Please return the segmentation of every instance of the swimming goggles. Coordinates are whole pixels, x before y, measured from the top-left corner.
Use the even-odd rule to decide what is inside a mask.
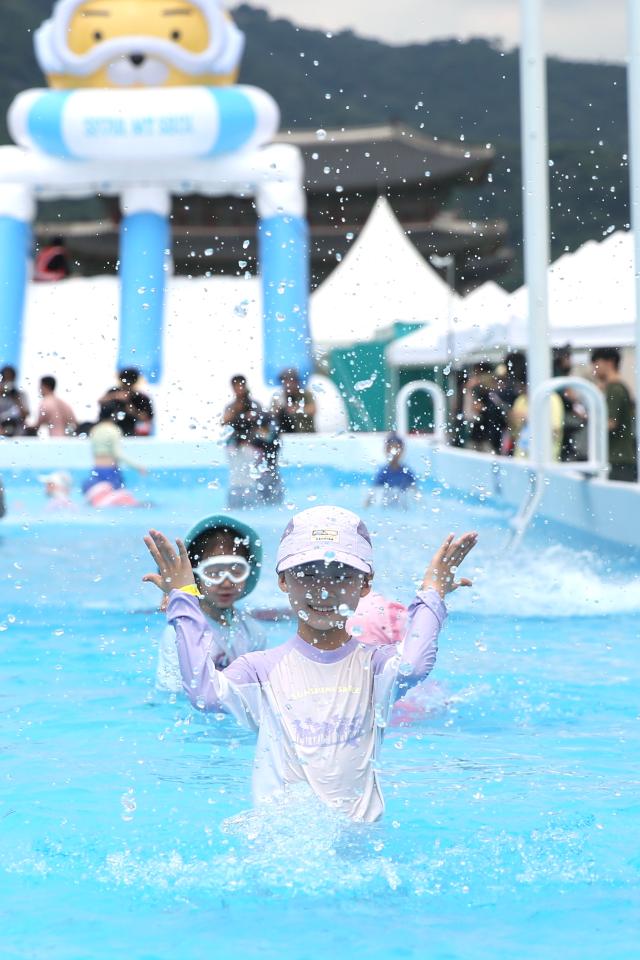
[[[245,558],[233,555],[225,555],[204,559],[192,572],[207,586],[220,586],[226,578],[234,584],[238,585],[246,582],[251,572],[251,566]]]

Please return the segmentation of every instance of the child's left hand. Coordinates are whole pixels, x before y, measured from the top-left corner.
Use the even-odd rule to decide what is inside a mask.
[[[456,540],[453,534],[449,535],[434,556],[425,574],[421,590],[435,589],[442,598],[462,586],[467,587],[472,586],[472,581],[466,578],[455,580],[455,575],[460,564],[477,543],[478,533],[470,532]]]

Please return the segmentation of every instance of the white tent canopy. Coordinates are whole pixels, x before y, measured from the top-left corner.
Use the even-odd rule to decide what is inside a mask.
[[[324,346],[343,345],[372,340],[380,332],[398,321],[446,325],[451,304],[459,299],[433,268],[427,264],[406,235],[386,199],[381,197],[377,201],[367,222],[345,258],[311,297],[311,330],[314,343]]]
[[[433,365],[445,362],[451,355],[454,359],[480,353],[491,352],[509,323],[511,315],[511,297],[495,283],[489,281],[458,303],[457,315],[453,319],[451,335],[445,325],[424,328],[391,344],[387,351],[387,359],[395,366],[413,365]]]
[[[549,268],[549,324],[552,344],[557,345],[569,343],[576,348],[590,348],[603,345],[632,346],[635,342],[635,298],[632,235],[621,230],[601,242],[589,241],[572,254],[564,255]],[[512,322],[510,332],[511,342],[520,347],[525,347],[527,338],[528,291],[524,287],[514,295]]]
[[[601,242],[589,241],[574,253],[562,256],[549,269],[549,323],[551,344],[557,346],[568,343],[576,349],[586,349],[603,345],[630,346],[635,343],[635,305],[632,237],[628,232],[619,231]],[[507,349],[524,349],[527,343],[528,290],[524,286],[510,297],[490,281],[464,299],[460,311],[460,323],[455,328],[453,354],[457,361],[502,353]],[[394,366],[433,365],[445,362],[449,354],[447,332],[423,329],[393,343],[386,352],[389,362]]]

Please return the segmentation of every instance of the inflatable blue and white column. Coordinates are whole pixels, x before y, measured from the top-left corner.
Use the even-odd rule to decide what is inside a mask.
[[[0,363],[19,367],[23,335],[23,324],[28,273],[28,265],[31,258],[32,236],[31,224],[35,215],[35,203],[30,190],[26,187],[14,184],[1,184],[0,189]]]
[[[159,381],[162,374],[162,345],[164,322],[164,309],[168,256],[170,241],[169,217],[171,206],[171,196],[161,188],[130,188],[121,197],[122,220],[120,231],[120,274],[121,288],[120,337],[118,359],[118,368],[137,367],[151,383]]]
[[[308,314],[309,294],[309,230],[306,215],[306,199],[303,182],[303,168],[301,156],[297,149],[287,145],[269,147],[271,155],[277,151],[277,178],[260,184],[257,191],[259,255],[263,294],[264,350],[264,372],[267,383],[274,385],[278,383],[281,371],[286,368],[296,368],[303,383],[313,372],[313,358]]]

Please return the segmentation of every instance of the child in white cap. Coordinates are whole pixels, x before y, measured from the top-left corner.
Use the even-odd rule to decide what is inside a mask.
[[[73,483],[71,475],[65,471],[56,471],[49,474],[39,476],[38,479],[43,484],[45,496],[49,502],[49,506],[53,509],[67,509],[73,507],[73,503],[71,499],[71,494]]]
[[[404,647],[369,645],[350,635],[345,624],[361,598],[368,594],[373,573],[373,549],[367,528],[355,513],[336,507],[314,507],[295,516],[284,531],[277,554],[278,582],[298,620],[298,634],[279,647],[242,656],[223,671],[217,670],[209,652],[210,638],[185,544],[177,540],[177,551],[162,533],[152,530],[144,540],[159,570],[144,577],[169,595],[167,615],[175,630],[183,686],[193,704],[203,710],[228,710],[244,725],[259,732],[253,778],[254,801],[265,801],[303,782],[324,804],[356,821],[373,822],[383,814],[384,804],[377,770],[386,719],[393,700],[429,674],[436,660],[438,635],[446,614],[443,598],[459,586],[471,586],[469,579],[455,580],[456,569],[478,540],[475,532],[446,539],[428,567],[421,588],[410,608]]]

